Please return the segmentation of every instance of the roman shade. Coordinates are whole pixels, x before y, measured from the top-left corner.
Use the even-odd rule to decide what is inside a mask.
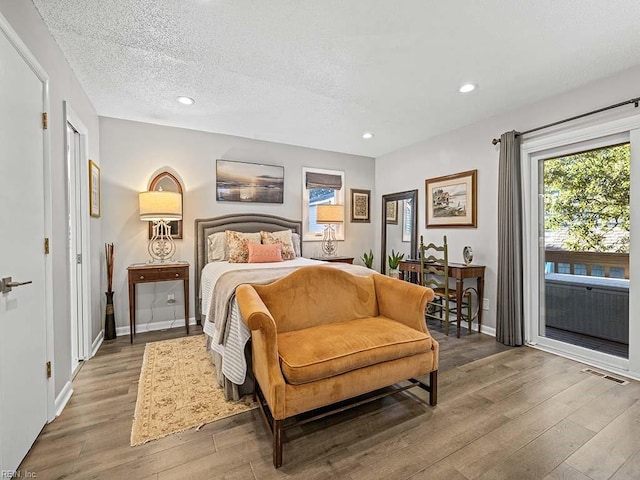
[[[342,190],[342,179],[341,175],[326,174],[322,173],[310,172],[306,172],[305,184],[307,189],[321,189]]]

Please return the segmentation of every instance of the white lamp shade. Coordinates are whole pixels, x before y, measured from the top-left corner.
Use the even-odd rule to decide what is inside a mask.
[[[343,223],[344,217],[344,210],[343,205],[318,205],[316,212],[316,224],[332,224]]]
[[[140,220],[147,221],[170,220],[182,220],[182,194],[176,192],[162,191],[148,191],[139,193],[139,202]]]

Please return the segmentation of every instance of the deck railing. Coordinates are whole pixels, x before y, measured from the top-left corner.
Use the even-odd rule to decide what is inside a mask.
[[[545,263],[550,265],[551,269],[550,273],[562,273],[580,275],[608,277],[613,277],[629,279],[629,254],[625,253],[580,252],[559,250],[545,250]]]

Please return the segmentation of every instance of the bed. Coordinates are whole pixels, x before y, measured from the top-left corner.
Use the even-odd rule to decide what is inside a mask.
[[[209,250],[208,239],[210,235],[228,230],[246,233],[261,232],[276,232],[288,229],[301,236],[301,222],[270,215],[248,214],[237,214],[205,219],[195,219],[195,293],[196,319],[203,327],[208,349],[215,365],[217,377],[228,399],[236,400],[245,395],[253,392],[253,377],[251,373],[250,332],[242,320],[235,298],[235,286],[244,283],[270,283],[303,266],[326,263],[298,256],[294,259],[276,263],[230,263],[226,261],[208,261]],[[368,268],[355,265],[335,263],[328,263],[327,267],[344,269],[359,275],[366,275],[372,272]],[[298,248],[296,255],[302,253]]]

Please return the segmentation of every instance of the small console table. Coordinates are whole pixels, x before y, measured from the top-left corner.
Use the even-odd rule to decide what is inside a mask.
[[[448,269],[449,278],[454,278],[456,281],[456,288],[457,294],[456,299],[457,305],[462,305],[463,280],[467,278],[475,278],[477,283],[478,301],[478,312],[477,316],[478,322],[478,332],[481,333],[482,317],[482,307],[484,288],[485,265],[470,265],[448,262]],[[400,279],[411,281],[416,283],[421,270],[421,264],[420,260],[414,259],[408,259],[399,262]],[[458,309],[458,315],[460,315],[460,309]]]
[[[176,262],[178,263],[133,264],[128,267],[129,302],[130,312],[130,340],[132,344],[135,333],[136,295],[136,284],[143,283],[183,280],[185,305],[184,304],[185,318],[185,324],[187,335],[189,332],[189,270],[190,264],[187,262]]]
[[[352,264],[354,260],[354,257],[336,256],[330,256],[326,257],[311,257],[312,260],[324,261],[338,263],[345,263]]]

